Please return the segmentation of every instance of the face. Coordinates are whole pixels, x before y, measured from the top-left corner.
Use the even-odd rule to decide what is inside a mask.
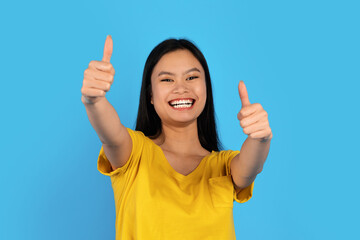
[[[190,51],[186,50],[177,50],[172,52],[165,54],[154,67],[151,77],[152,91],[151,103],[153,104],[155,109],[163,124],[185,124],[195,122],[203,110],[206,102],[206,92],[205,73],[199,61],[194,57]]]

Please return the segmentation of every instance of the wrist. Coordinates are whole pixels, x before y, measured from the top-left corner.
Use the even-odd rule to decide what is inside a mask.
[[[271,140],[273,135],[272,136],[272,131],[271,134],[267,137],[260,139],[260,142],[267,142]]]
[[[83,95],[82,94],[81,101],[84,103],[82,104],[88,105],[92,105],[101,100],[101,97],[87,97]]]

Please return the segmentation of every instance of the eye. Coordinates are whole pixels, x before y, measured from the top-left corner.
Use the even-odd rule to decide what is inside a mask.
[[[192,76],[186,79],[188,80],[192,80],[196,78],[198,78],[198,76]]]
[[[168,79],[162,79],[161,82],[170,82],[174,80]]]

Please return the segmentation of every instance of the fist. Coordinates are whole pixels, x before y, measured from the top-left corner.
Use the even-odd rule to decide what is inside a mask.
[[[104,48],[102,61],[94,61],[94,60],[90,62],[88,68],[84,72],[83,85],[81,89],[82,97],[81,99],[83,103],[94,103],[100,100],[104,97],[106,92],[109,91],[114,79],[115,71],[110,61],[113,49],[113,43],[112,39],[109,34],[106,39]]]
[[[237,116],[240,121],[240,125],[243,129],[243,132],[248,135],[248,137],[261,141],[266,141],[272,139],[272,132],[269,125],[268,118],[268,114],[259,103],[255,103],[251,104],[249,100],[247,90],[245,85],[243,81],[240,81],[238,88],[241,101],[242,107]]]

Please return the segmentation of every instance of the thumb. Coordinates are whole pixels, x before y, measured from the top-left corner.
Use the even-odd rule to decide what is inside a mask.
[[[241,80],[239,83],[238,87],[240,99],[241,99],[242,107],[244,107],[250,105],[250,102],[248,96],[247,90],[244,82]]]
[[[110,61],[113,49],[113,43],[111,35],[108,35],[105,41],[105,43],[103,55],[102,61],[110,63]]]

